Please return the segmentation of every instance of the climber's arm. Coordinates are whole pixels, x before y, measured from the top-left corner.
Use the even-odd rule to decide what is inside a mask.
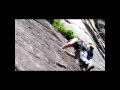
[[[72,40],[61,47],[63,49],[70,47],[73,47],[73,44],[79,39],[77,38],[73,38]]]
[[[72,47],[74,45],[70,43],[67,43],[60,48],[64,49],[70,47]]]
[[[66,53],[73,58],[76,59],[76,55],[65,50]]]

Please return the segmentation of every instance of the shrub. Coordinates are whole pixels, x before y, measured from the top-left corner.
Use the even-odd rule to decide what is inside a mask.
[[[64,36],[69,40],[76,37],[78,38],[80,36],[75,35],[72,30],[68,29],[61,23],[60,24],[60,19],[54,19],[52,23],[53,26]]]

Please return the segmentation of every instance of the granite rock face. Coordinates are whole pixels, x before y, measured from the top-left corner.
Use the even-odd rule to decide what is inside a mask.
[[[60,33],[55,30],[49,22],[43,19],[35,19],[37,20],[31,19],[15,19],[15,71],[80,71],[80,69],[78,65],[77,64],[74,59],[69,56],[60,48],[63,44],[67,42],[67,41]],[[72,49],[67,49],[72,51],[74,50]]]

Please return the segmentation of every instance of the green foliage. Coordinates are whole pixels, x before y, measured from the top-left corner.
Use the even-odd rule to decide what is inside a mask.
[[[65,27],[64,26],[61,22],[60,24],[60,19],[54,19],[52,23],[52,24],[61,34],[65,36],[68,40],[76,37],[78,38],[80,36],[75,35],[72,30],[68,29]]]
[[[75,34],[74,33],[74,38],[79,38],[79,36]]]

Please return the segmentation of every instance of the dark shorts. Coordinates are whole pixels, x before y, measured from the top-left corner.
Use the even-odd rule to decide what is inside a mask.
[[[93,55],[88,55],[87,58],[89,60],[93,58]]]

